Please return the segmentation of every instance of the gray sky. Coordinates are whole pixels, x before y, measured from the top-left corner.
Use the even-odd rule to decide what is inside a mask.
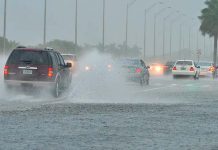
[[[43,31],[43,20],[44,0],[8,0],[7,25],[7,38],[11,40],[15,40],[24,45],[38,44],[42,43]],[[69,40],[74,41],[75,0],[47,0],[48,5],[47,34],[47,40],[58,39]],[[95,44],[100,42],[102,37],[102,0],[78,0],[78,40],[79,44],[88,43]],[[122,43],[125,39],[125,26],[126,4],[132,0],[106,0],[106,31],[105,36],[106,44],[115,42],[116,43]],[[193,31],[192,38],[194,39],[195,34],[199,24],[197,18],[200,14],[201,9],[205,7],[204,2],[206,0],[173,0],[166,2],[170,0],[162,0],[166,4],[158,6],[149,13],[148,18],[148,49],[152,49],[154,13],[167,6],[171,6],[175,10],[179,10],[188,15],[189,18],[196,18],[196,27],[193,27]],[[143,48],[143,35],[144,13],[144,9],[150,6],[157,1],[153,0],[137,0],[135,4],[129,9],[129,44],[131,45],[136,44]],[[171,10],[167,10],[158,17],[157,28],[157,48],[161,48],[162,24],[162,19],[173,11]],[[4,0],[0,0],[0,34],[3,35],[3,12]],[[178,33],[174,31],[174,48],[178,45]],[[180,19],[174,26],[173,30],[177,30],[179,25],[184,19]],[[191,21],[186,21],[184,28],[190,26]],[[169,26],[167,23],[167,33],[166,38],[168,38]],[[184,31],[184,36],[189,33]],[[175,17],[177,16],[172,14],[172,18]],[[198,41],[202,41],[201,37]],[[184,43],[184,45],[188,43]]]

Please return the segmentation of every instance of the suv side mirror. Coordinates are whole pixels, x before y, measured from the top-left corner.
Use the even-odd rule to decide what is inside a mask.
[[[145,67],[148,69],[150,69],[150,66]]]
[[[71,68],[72,66],[72,64],[70,63],[66,63],[65,67],[67,68]]]
[[[198,66],[196,67],[200,69],[200,66]]]

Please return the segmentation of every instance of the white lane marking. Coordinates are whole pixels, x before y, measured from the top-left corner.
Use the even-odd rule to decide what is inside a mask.
[[[168,86],[154,88],[148,89],[142,91],[134,92],[137,93],[144,93],[157,90],[168,88],[171,88],[177,86],[177,84],[172,84]]]

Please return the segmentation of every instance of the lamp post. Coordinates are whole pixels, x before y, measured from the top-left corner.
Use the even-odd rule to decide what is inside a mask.
[[[161,13],[168,9],[168,8],[172,8],[170,7],[166,7],[162,9],[154,15],[154,46],[153,44],[154,48],[153,50],[155,50],[153,52],[155,53],[153,54],[155,58],[156,54],[156,24],[157,16]]]
[[[129,13],[128,15],[130,6],[132,6],[136,1],[137,0],[133,0],[133,1],[127,4],[126,11],[126,34],[125,45],[125,49],[127,52],[128,44],[128,17]]]
[[[47,14],[47,0],[44,0],[44,29],[43,42],[44,47],[45,47],[46,41],[46,24],[47,18],[46,20]]]
[[[5,54],[6,48],[6,17],[7,9],[6,11],[7,7],[7,0],[4,0],[4,25],[3,29],[4,27],[3,31],[4,29],[3,34],[3,56]]]
[[[78,1],[76,0],[75,9],[75,43],[76,49],[78,44],[77,42],[77,38],[78,26],[78,20],[77,22],[78,14]]]
[[[145,61],[146,53],[147,39],[147,16],[148,12],[158,4],[164,4],[161,2],[157,2],[153,4],[149,7],[144,10],[144,48],[143,57]]]
[[[178,14],[178,11],[172,11],[170,14],[163,19],[163,58],[165,55],[165,34],[166,30],[165,32],[166,28],[166,23],[167,19],[169,19],[173,14],[174,16],[174,12],[177,12]]]
[[[182,30],[183,25],[187,22],[183,21],[184,22],[180,23],[179,30],[179,55],[181,59],[181,57],[182,43],[182,35],[183,37]],[[183,48],[184,48],[184,47],[183,46]]]
[[[105,0],[103,0],[103,29],[102,34],[103,32],[102,38],[102,42],[103,50],[104,52],[105,44]]]
[[[170,58],[172,54],[172,36],[173,28],[173,24],[180,19],[179,16],[180,18],[180,14],[178,17],[172,20],[171,19],[170,26]]]

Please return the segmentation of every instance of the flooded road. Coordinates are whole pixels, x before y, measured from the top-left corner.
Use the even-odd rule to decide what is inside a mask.
[[[61,98],[55,100],[51,97],[40,97],[22,94],[15,97],[11,96],[7,99],[2,99],[0,109],[0,149],[80,149],[165,149],[218,149],[217,140],[218,135],[217,120],[218,107],[217,86],[218,81],[207,78],[202,78],[198,81],[189,78],[173,80],[171,76],[166,77],[152,77],[150,85],[143,87],[135,83],[126,83],[121,90],[114,89],[100,81],[97,85],[81,84],[82,80],[76,80],[80,83],[76,89],[76,85],[69,91],[63,94]]]

